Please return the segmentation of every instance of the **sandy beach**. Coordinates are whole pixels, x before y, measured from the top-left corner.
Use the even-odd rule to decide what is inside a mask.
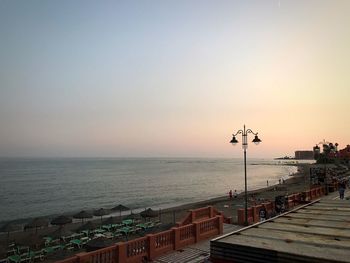
[[[158,232],[166,230],[170,228],[185,218],[189,210],[212,205],[219,211],[223,212],[225,216],[232,218],[233,224],[237,223],[237,208],[244,208],[244,193],[240,193],[235,197],[230,198],[227,192],[227,195],[215,198],[182,205],[166,209],[159,210],[159,217],[153,220],[160,220],[161,224],[146,233],[139,233],[131,235],[127,237],[123,236],[113,240],[113,242],[121,242],[139,237],[145,234]],[[290,176],[280,184],[274,185],[248,192],[248,206],[254,205],[269,200],[274,200],[276,196],[285,195],[301,192],[310,188],[309,175],[309,163],[299,165],[299,172]],[[6,233],[2,233],[0,237],[0,253],[5,254],[8,243],[14,242],[18,244],[32,245],[35,249],[34,243],[37,236],[41,237],[48,236],[55,231],[58,230],[58,226],[50,226],[38,230],[32,229],[24,231],[11,232],[9,238]],[[79,250],[74,250],[69,252],[64,250],[48,256],[44,261],[51,262],[79,252]],[[82,226],[82,222],[76,222],[64,225],[64,231],[76,232],[78,228]],[[120,221],[131,216],[130,215],[114,216],[115,221]],[[94,222],[97,226],[101,224],[101,219],[94,218],[89,220]],[[104,216],[102,222],[109,218],[111,216]],[[141,221],[145,219],[139,218]],[[139,214],[134,214],[138,216]]]
[[[240,208],[244,206],[244,194],[240,193],[237,197],[230,200],[228,195],[193,203],[186,204],[170,208],[159,210],[159,220],[161,221],[162,225],[154,229],[153,232],[158,232],[169,228],[175,225],[175,223],[181,221],[187,214],[189,210],[210,205],[214,206],[218,210],[223,212],[226,217],[231,217],[234,223],[237,221],[237,208]],[[298,173],[288,177],[284,184],[274,185],[264,188],[252,191],[249,192],[249,200],[250,204],[259,202],[265,200],[273,200],[275,196],[288,194],[290,193],[299,192],[310,186],[305,183],[305,177],[304,173]],[[38,230],[30,229],[23,231],[11,232],[9,238],[7,237],[7,233],[2,233],[0,236],[0,243],[4,248],[8,242],[17,242],[21,243],[21,241],[30,239],[30,236],[34,234],[41,236],[49,235],[59,228],[56,226],[49,226]],[[77,230],[82,224],[80,221],[66,225],[64,228],[73,232]],[[117,216],[116,220],[121,220],[128,217],[130,215],[122,215],[122,217]],[[102,222],[99,218],[91,220],[98,225]],[[103,219],[104,220],[111,216],[105,216]],[[121,239],[115,241],[123,241],[123,237]],[[304,164],[299,167],[305,166]],[[305,170],[302,167],[301,170]]]

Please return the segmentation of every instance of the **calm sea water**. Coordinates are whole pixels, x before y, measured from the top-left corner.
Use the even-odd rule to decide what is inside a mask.
[[[17,219],[37,217],[97,208],[110,208],[120,203],[134,209],[142,209],[148,207],[158,209],[224,195],[231,189],[241,191],[244,187],[243,159],[186,159],[0,159],[0,222]],[[285,166],[277,165],[278,161],[263,159],[248,160],[248,185],[250,190],[266,186],[266,179],[271,184],[276,184],[281,177],[287,178],[289,174],[296,172],[296,166]]]

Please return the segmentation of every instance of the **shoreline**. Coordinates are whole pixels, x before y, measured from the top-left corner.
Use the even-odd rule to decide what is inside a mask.
[[[220,196],[199,201],[177,205],[162,209],[158,209],[160,213],[159,218],[164,226],[174,226],[178,222],[184,219],[190,209],[194,209],[211,205],[215,207],[218,210],[223,212],[226,217],[232,217],[234,223],[236,220],[237,208],[244,207],[244,192],[240,192],[237,197],[230,200],[228,194],[224,196]],[[249,191],[248,192],[248,197],[253,195],[258,198],[262,198],[265,200],[275,198],[272,196],[300,191],[310,186],[305,184],[304,175],[305,177],[305,171],[301,172],[298,172],[290,176],[286,179],[284,184],[276,184]],[[27,230],[16,231],[10,233],[10,240],[20,240],[33,233],[36,229],[29,229]],[[48,235],[52,232],[58,229],[58,227],[50,225],[48,226],[37,230],[39,235],[42,236]],[[122,212],[122,216],[118,217],[120,212],[116,211],[112,214],[103,216],[104,221],[112,216],[118,220],[126,218],[130,215],[131,211]],[[73,222],[65,226],[66,229],[73,231],[80,227],[82,225],[81,220],[75,219]],[[101,217],[95,217],[84,221],[84,223],[91,221],[99,225],[101,221]],[[0,233],[0,243],[4,243],[7,238],[7,233]],[[136,215],[140,215],[138,214],[145,209],[134,209],[133,212],[137,211]],[[13,223],[17,221],[9,221]]]
[[[162,204],[144,207],[137,208],[133,208],[127,211],[121,212],[122,216],[128,216],[131,212],[137,214],[149,207],[154,208],[163,212],[176,210],[181,210],[185,207],[189,207],[207,204],[208,203],[221,201],[228,197],[228,192],[227,195],[216,196],[205,199],[182,203],[181,202],[169,204]],[[28,223],[32,220],[38,217],[27,217],[25,218],[16,218],[18,219],[0,221],[0,227],[7,224],[14,224],[23,226]],[[71,217],[75,214],[80,213],[81,210],[71,211],[60,213],[50,214],[37,216],[42,218],[52,219],[58,216],[63,215]],[[261,165],[296,166],[302,168],[309,164],[308,163],[274,164],[258,164]],[[114,211],[109,208],[105,208],[106,210],[113,211],[110,213],[102,218],[114,217],[119,216],[119,211]],[[252,192],[256,192],[263,191],[267,188],[277,184],[271,184],[273,185],[257,188],[253,190],[248,190],[248,193]],[[298,170],[296,173],[283,175],[283,177],[287,178],[285,181],[298,174],[299,174]],[[92,213],[96,209],[86,209],[85,211]],[[100,219],[100,217],[94,217],[94,218],[86,220],[87,221]],[[243,190],[240,192],[238,192],[238,196],[244,194]],[[73,218],[73,223],[81,221]],[[258,165],[253,163],[249,165]],[[0,236],[2,234],[0,231]]]

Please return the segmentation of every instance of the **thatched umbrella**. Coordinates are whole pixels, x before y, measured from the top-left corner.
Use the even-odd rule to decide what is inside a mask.
[[[123,211],[127,211],[131,209],[121,204],[118,205],[112,208],[112,210],[117,211],[119,211],[120,213],[120,215],[121,217],[121,213]]]
[[[110,213],[109,211],[103,208],[99,208],[101,209],[95,210],[93,214],[96,216],[100,216],[101,218],[101,224],[102,222],[102,216],[107,215]]]
[[[83,224],[84,220],[84,219],[88,218],[92,218],[93,216],[92,214],[86,211],[83,210],[78,213],[72,216],[74,217],[72,218],[81,219]]]
[[[150,208],[146,209],[145,211],[143,211],[140,213],[141,217],[146,218],[151,218],[158,217],[159,213],[158,212],[153,210]]]
[[[37,233],[37,229],[43,227],[47,227],[49,222],[48,219],[44,218],[34,218],[31,222],[26,225],[25,224],[25,229],[30,228],[34,228],[36,229],[35,233]]]
[[[10,231],[11,232],[22,230],[22,226],[17,224],[12,223],[8,223],[6,224],[0,228],[0,232],[7,232],[7,237],[8,239],[10,235]]]
[[[51,222],[52,225],[57,225],[59,226],[58,233],[59,231],[59,236],[62,236],[62,230],[64,226],[65,225],[72,222],[72,218],[62,215],[60,216],[59,216],[53,219]]]
[[[54,225],[64,226],[64,225],[72,222],[72,219],[69,217],[62,215],[60,216],[59,216],[55,218],[51,221],[51,224]]]
[[[109,238],[104,237],[101,237],[93,239],[88,242],[87,241],[86,248],[87,252],[93,251],[96,250],[107,247],[114,245],[115,243],[108,239]]]

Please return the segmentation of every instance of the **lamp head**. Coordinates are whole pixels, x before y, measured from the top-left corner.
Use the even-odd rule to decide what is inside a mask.
[[[258,135],[255,135],[255,137],[252,142],[257,145],[262,141],[258,138]]]
[[[239,142],[238,141],[233,134],[232,140],[229,142],[233,145],[235,145]]]

